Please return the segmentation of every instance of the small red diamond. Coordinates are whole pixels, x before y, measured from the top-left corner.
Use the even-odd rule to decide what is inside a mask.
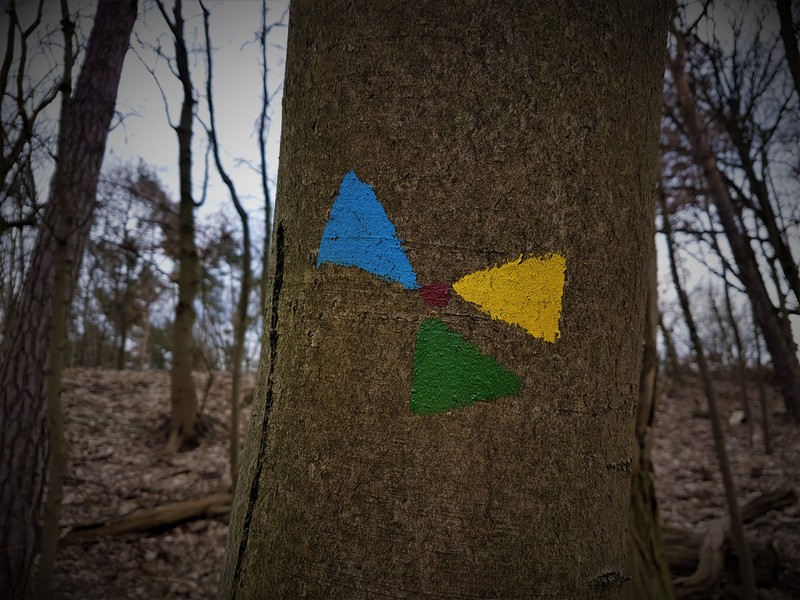
[[[450,297],[449,286],[445,283],[436,281],[424,286],[420,290],[420,294],[426,305],[437,307],[445,306],[449,303]]]

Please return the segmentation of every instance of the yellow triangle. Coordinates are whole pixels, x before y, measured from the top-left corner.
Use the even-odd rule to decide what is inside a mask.
[[[542,257],[520,258],[509,263],[468,274],[453,285],[454,290],[464,299],[477,305],[492,317],[522,327],[532,335],[553,343],[560,335],[558,323],[561,313],[566,259],[559,254],[553,253]]]

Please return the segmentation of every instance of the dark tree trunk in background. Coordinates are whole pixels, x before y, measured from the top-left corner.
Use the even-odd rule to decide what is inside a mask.
[[[761,339],[761,333],[756,320],[755,314],[753,314],[753,331],[756,350],[755,366],[756,370],[756,380],[759,398],[759,402],[761,417],[762,429],[764,440],[765,451],[767,455],[772,455],[772,441],[770,429],[770,420],[768,404],[765,387],[765,370],[762,362]]]
[[[652,256],[649,270],[644,332],[643,358],[640,378],[632,469],[631,494],[627,538],[627,551],[632,582],[627,588],[627,597],[633,600],[647,599],[654,600],[666,600],[674,598],[662,534],[654,482],[654,473],[651,459],[652,437],[656,408],[658,369],[657,337],[659,325],[657,259],[653,240]]]
[[[120,342],[117,351],[116,366],[117,370],[124,370],[126,361],[126,352],[125,350],[127,342],[128,324],[127,318],[123,315],[123,319],[121,325],[122,329],[120,335]],[[123,307],[123,311],[127,309],[127,307]]]
[[[787,65],[791,73],[797,95],[798,102],[800,102],[800,50],[798,50],[798,42],[797,31],[794,24],[792,16],[792,4],[791,0],[776,0],[780,24],[781,36],[785,52]]]
[[[725,277],[726,267],[723,261],[723,275],[724,295],[726,311],[734,340],[734,345],[736,349],[736,374],[742,406],[747,424],[749,435],[748,443],[752,448],[754,424],[752,412],[749,400],[747,366],[747,358],[745,354],[744,345],[737,320],[734,313],[733,304],[731,296],[730,286]]]
[[[355,1],[347,4],[297,0],[291,4],[277,213],[271,263],[270,309],[253,416],[242,461],[220,598],[445,598],[621,598],[627,575],[624,542],[630,486],[631,447],[652,226],[652,206],[668,3],[455,2]],[[566,259],[559,336],[544,340],[507,321],[495,320],[454,292],[446,306],[448,286],[462,277],[525,257],[560,257]],[[409,277],[390,282],[361,269],[328,262],[316,267],[321,239],[335,198],[348,198],[355,208],[370,202],[369,183],[379,203],[370,215],[384,227],[377,239],[357,212],[342,215],[354,233],[327,238],[355,251],[364,266],[404,249],[427,302]],[[436,366],[468,356],[466,348],[519,377],[518,389],[503,379],[501,398],[431,414],[415,414],[409,404],[412,392],[439,402],[466,381],[487,383],[475,370]],[[560,288],[546,276],[522,287],[519,301]],[[392,246],[383,211],[404,245]],[[456,344],[458,352],[436,351],[436,344]],[[514,304],[513,295],[489,298]]]
[[[179,149],[178,161],[180,190],[178,236],[178,297],[172,335],[171,394],[171,415],[167,446],[168,451],[173,452],[193,442],[196,436],[197,406],[197,395],[192,373],[194,352],[193,329],[196,317],[194,304],[199,284],[199,272],[198,255],[195,240],[194,200],[192,194],[192,131],[195,103],[187,49],[184,34],[184,23],[181,0],[175,0],[172,21],[168,16],[162,2],[158,0],[157,5],[174,36],[177,72],[182,89],[183,99],[179,121],[176,127]]]
[[[688,297],[680,280],[672,235],[672,230],[666,200],[662,192],[660,199],[671,275],[689,333],[692,347],[700,373],[707,402],[715,449],[722,478],[728,510],[729,526],[737,553],[742,584],[742,597],[746,600],[756,600],[756,585],[751,554],[745,538],[742,518],[737,495],[737,491],[730,466],[721,419],[717,404],[717,399],[704,351],[693,316]],[[679,594],[683,584],[688,587],[693,578],[689,577],[675,583]]]
[[[731,286],[727,277],[729,265],[720,247],[716,233],[712,232],[710,242],[715,253],[719,256],[721,265],[721,277],[723,285],[723,296],[725,308],[725,316],[718,310],[714,299],[712,297],[712,304],[719,323],[720,331],[725,332],[729,327],[733,340],[733,344],[725,337],[723,350],[729,354],[730,360],[729,368],[732,374],[735,371],[748,433],[748,443],[752,448],[754,424],[749,399],[747,380],[747,361],[744,349],[744,345],[736,318],[734,314],[734,308],[731,293]],[[733,366],[733,352],[735,348],[736,367]]]
[[[672,337],[672,333],[668,327],[664,324],[663,314],[659,313],[658,324],[662,334],[666,351],[667,365],[667,375],[677,384],[682,384],[683,380],[680,363]]]
[[[779,264],[783,273],[783,280],[800,303],[800,272],[785,230],[781,226],[772,204],[768,182],[758,177],[757,170],[763,158],[760,150],[754,147],[755,143],[750,132],[746,131],[742,124],[740,115],[727,115],[720,111],[718,118],[726,129],[735,148],[748,183],[750,191],[759,203],[752,202],[752,207],[766,231],[768,240],[773,252],[770,262]],[[741,218],[741,212],[737,215]]]
[[[676,41],[676,53],[668,62],[675,89],[677,104],[686,130],[692,145],[692,152],[697,163],[702,169],[708,184],[709,196],[713,201],[738,269],[738,277],[745,287],[753,305],[755,314],[774,364],[776,381],[781,390],[788,413],[796,420],[800,420],[800,364],[791,343],[791,334],[773,306],[759,269],[755,254],[745,233],[740,230],[729,191],[718,167],[716,158],[711,149],[707,135],[696,106],[694,95],[685,70],[685,40],[681,32],[673,31]]]
[[[265,210],[264,232],[264,243],[262,249],[262,263],[259,310],[261,316],[264,320],[266,330],[266,312],[267,295],[269,291],[268,278],[268,272],[272,234],[272,204],[268,181],[268,169],[266,152],[267,134],[267,127],[269,120],[269,105],[270,97],[268,87],[268,66],[267,37],[269,30],[267,23],[267,0],[262,0],[261,7],[261,28],[259,32],[259,46],[262,64],[261,79],[262,88],[261,92],[262,96],[258,123],[259,153],[260,160],[259,164],[260,178]]]
[[[34,597],[45,600],[49,594],[52,581],[60,531],[60,518],[64,479],[66,475],[68,457],[63,431],[63,418],[60,402],[61,374],[63,369],[64,349],[67,339],[66,329],[71,299],[71,278],[77,279],[80,268],[76,267],[74,277],[70,272],[70,260],[65,252],[59,252],[55,258],[53,290],[53,308],[44,385],[45,402],[47,406],[47,420],[49,451],[48,472],[41,524],[39,557],[33,593]],[[73,70],[75,59],[73,48],[75,25],[71,20],[67,0],[61,0],[62,32],[64,39],[64,60],[60,118],[62,123],[68,123],[71,119]],[[59,131],[59,144],[64,144],[63,136],[67,134],[67,128],[62,126]]]
[[[137,8],[136,0],[100,0],[83,67],[70,103],[70,116],[62,121],[55,173],[51,185],[50,196],[39,232],[21,297],[14,314],[6,324],[0,349],[0,511],[0,596],[4,598],[23,598],[31,593],[34,558],[38,548],[42,502],[45,489],[45,475],[49,452],[45,395],[45,381],[54,315],[59,319],[66,313],[90,226],[97,182],[104,152],[106,138],[113,113],[120,74]],[[68,273],[61,298],[53,297],[58,261]],[[60,380],[50,372],[49,381]]]
[[[248,321],[248,307],[252,280],[251,257],[251,241],[248,215],[240,201],[234,184],[222,163],[220,154],[213,97],[213,67],[209,21],[209,12],[201,1],[203,15],[206,46],[207,76],[206,94],[209,112],[209,129],[208,134],[217,171],[228,190],[233,204],[242,225],[242,239],[241,278],[236,310],[233,320],[234,330],[234,337],[231,349],[231,412],[229,460],[232,490],[236,490],[239,464],[239,431],[241,392],[241,376],[242,362],[245,350],[245,339]]]

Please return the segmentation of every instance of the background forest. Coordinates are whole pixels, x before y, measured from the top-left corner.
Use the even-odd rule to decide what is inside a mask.
[[[207,598],[216,595],[233,490],[259,362],[267,296],[288,7],[285,2],[194,2],[143,0],[127,33],[116,76],[97,66],[92,81],[108,80],[116,110],[97,136],[99,152],[82,151],[70,137],[81,138],[81,70],[90,68],[93,48],[110,48],[93,29],[105,3],[117,11],[124,2],[5,1],[0,21],[4,37],[0,81],[3,91],[0,137],[0,351],[3,391],[2,511],[44,502],[43,528],[18,535],[41,537],[39,558],[20,558],[20,573],[36,561],[39,598]],[[665,57],[659,181],[653,191],[657,263],[652,268],[644,346],[631,510],[632,597],[800,597],[800,451],[796,436],[800,416],[800,268],[800,5],[789,0],[682,2],[672,19]],[[10,473],[12,438],[47,421],[49,442],[31,433],[28,465],[39,481],[20,487]],[[96,176],[74,167],[83,179],[64,184],[65,156],[88,157],[98,155]],[[12,547],[15,524],[7,518],[0,524],[0,546]],[[9,419],[22,397],[42,410]],[[81,192],[92,191],[85,208],[72,201]],[[6,565],[0,585],[13,580],[14,565]],[[12,384],[20,371],[32,377],[17,389]]]

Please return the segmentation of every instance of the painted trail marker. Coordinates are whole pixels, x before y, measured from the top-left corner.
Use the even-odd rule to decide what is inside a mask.
[[[414,357],[413,378],[410,407],[415,414],[423,415],[447,411],[451,409],[469,406],[478,401],[485,401],[518,394],[521,380],[513,373],[498,364],[494,358],[481,352],[475,344],[469,342],[439,319],[427,318],[421,325],[418,331]]]
[[[405,289],[418,290],[423,301],[429,307],[445,307],[450,299],[450,285],[435,281],[421,287],[395,229],[371,186],[358,178],[352,169],[343,178],[322,235],[316,265],[327,263],[359,268],[386,280],[400,283]],[[439,319],[426,318],[418,329],[414,359],[410,409],[414,414],[425,415],[466,407],[478,402],[516,395],[522,385],[519,377],[502,366]],[[545,256],[523,258],[466,275],[451,286],[455,292],[493,318],[521,327],[533,336],[554,343],[560,336],[559,323],[565,279],[566,260],[561,254],[552,253]]]
[[[445,306],[449,303],[450,297],[449,286],[443,282],[435,281],[420,288],[420,295],[426,305],[434,307],[441,307]]]
[[[495,267],[469,274],[453,284],[453,288],[461,297],[477,306],[492,317],[523,328],[532,335],[553,343],[560,336],[559,323],[561,312],[566,262],[564,257],[558,254],[550,254],[544,257],[523,258]]]
[[[317,260],[317,267],[324,263],[358,267],[383,279],[398,282],[405,288],[414,290],[419,288],[416,275],[397,236],[396,231],[370,185],[360,180],[352,170],[345,175],[331,210],[329,219],[324,229]]]

